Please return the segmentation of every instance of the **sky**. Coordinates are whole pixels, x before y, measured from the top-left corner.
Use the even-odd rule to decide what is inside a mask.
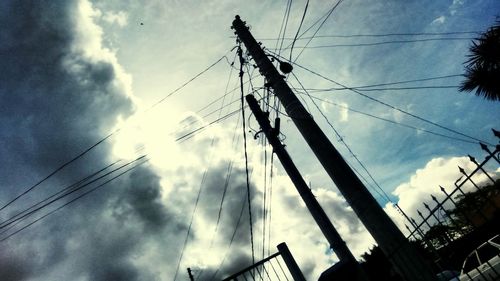
[[[291,1],[286,30],[282,24],[289,1],[102,1],[80,0],[58,1],[8,1],[0,1],[0,183],[0,275],[3,280],[189,280],[186,268],[191,267],[197,280],[218,280],[252,263],[252,235],[256,261],[276,251],[276,244],[286,242],[308,280],[314,280],[338,260],[312,219],[287,176],[269,146],[265,146],[257,124],[247,108],[245,112],[247,162],[245,158],[235,37],[230,27],[235,15],[240,15],[266,50],[289,60],[291,43],[300,25],[306,1]],[[460,175],[456,165],[472,170],[474,166],[466,157],[468,153],[482,160],[485,155],[476,142],[499,143],[490,130],[499,128],[500,104],[458,90],[471,39],[494,23],[500,11],[498,0],[408,1],[347,1],[342,1],[314,34],[325,15],[338,1],[311,1],[291,55],[295,70],[286,79],[327,136],[354,169],[395,223],[405,232],[404,219],[391,205],[396,202],[412,217],[431,193],[439,196],[439,184],[449,189]],[[283,110],[277,111],[275,98],[271,95],[270,118],[281,117],[281,138],[312,191],[355,256],[359,258],[375,243],[325,172]],[[68,186],[75,191],[20,221],[5,225],[9,218]],[[244,94],[263,96],[264,81],[251,61],[244,66]],[[357,87],[438,77],[442,78],[416,82],[360,88],[370,91],[349,91],[338,85]],[[499,176],[498,166],[489,166],[492,175]],[[356,159],[370,172],[369,176]]]

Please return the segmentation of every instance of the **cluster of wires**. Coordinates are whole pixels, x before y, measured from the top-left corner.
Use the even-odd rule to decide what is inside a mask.
[[[276,59],[292,61],[295,66],[335,85],[329,89],[307,88],[293,72],[291,76],[300,87],[294,88],[308,108],[308,102],[303,98],[308,97],[315,109],[324,119],[342,144],[363,172],[353,168],[356,173],[375,193],[388,202],[392,200],[378,183],[367,167],[355,153],[341,133],[329,120],[316,101],[321,101],[358,114],[395,125],[449,139],[469,143],[486,142],[404,110],[366,94],[371,91],[410,90],[434,88],[455,88],[455,85],[436,85],[412,87],[405,86],[399,87],[393,86],[416,82],[439,80],[461,76],[456,74],[410,80],[349,87],[308,68],[296,63],[304,50],[314,48],[353,47],[443,40],[471,40],[465,37],[448,37],[458,35],[471,34],[476,32],[393,34],[347,35],[317,35],[321,29],[343,1],[339,0],[323,15],[301,33],[309,5],[308,0],[303,8],[300,23],[293,37],[286,37],[292,6],[292,0],[287,0],[280,29],[277,37],[274,51],[269,51]],[[268,113],[271,120],[283,117],[294,118],[282,113],[279,101],[268,87],[254,87],[253,79],[257,76],[250,67],[241,48],[238,46],[232,61],[225,55],[149,107],[144,113],[152,110],[180,91],[221,62],[226,61],[229,66],[229,77],[223,94],[196,111],[202,118],[185,124],[182,135],[177,134],[176,142],[185,142],[215,124],[222,122],[234,116],[238,117],[233,132],[232,147],[237,148],[242,137],[245,162],[246,186],[246,196],[241,199],[241,208],[225,253],[217,268],[211,276],[204,276],[204,270],[199,270],[196,280],[216,280],[229,254],[246,209],[248,213],[252,259],[254,263],[257,255],[264,257],[271,255],[274,160],[274,154],[269,152],[267,140],[263,137],[259,139],[262,156],[262,207],[260,249],[256,249],[257,237],[254,229],[255,223],[252,211],[252,186],[250,181],[253,171],[249,162],[247,147],[247,134],[250,122],[245,113],[244,94],[252,93],[258,95],[262,110]],[[12,212],[7,218],[0,221],[0,242],[4,241],[101,188],[149,161],[148,154],[141,154],[142,149],[138,149],[136,158],[128,161],[120,160],[108,164],[79,179],[25,208]],[[338,91],[343,90],[350,91],[369,100],[448,132],[446,134],[392,120],[333,102],[327,99],[316,97],[313,93]],[[46,182],[68,167],[79,161],[86,155],[102,144],[120,133],[121,129],[117,129],[73,157],[16,196],[0,206],[0,215],[16,205],[18,201],[42,186]],[[215,223],[208,248],[209,252],[213,248],[224,213],[225,201],[231,191],[231,181],[236,159],[231,159],[227,164],[224,181],[221,185],[221,191]],[[175,272],[174,281],[177,279],[185,252],[189,244],[199,203],[203,198],[203,192],[210,169],[210,164],[204,171],[193,206],[188,227]],[[315,38],[378,38],[392,36],[431,36],[424,38],[328,45],[308,46]],[[235,70],[239,70],[239,81],[230,87]],[[210,118],[216,114],[215,120],[197,126],[199,121]],[[209,159],[212,159],[215,138],[211,139]],[[301,49],[297,56],[293,57],[293,50]],[[233,65],[239,57],[239,69]],[[288,59],[283,55],[283,51],[289,51]],[[241,125],[242,135],[237,134],[237,130]],[[307,42],[297,47],[296,42]],[[312,30],[312,35],[305,37]]]
[[[0,224],[0,242],[4,241],[16,235],[22,231],[45,219],[55,213],[94,192],[106,186],[111,182],[126,174],[149,161],[148,154],[139,154],[145,147],[141,147],[136,150],[137,157],[131,161],[119,160],[104,166],[97,170],[88,174],[68,185],[57,188],[57,191],[48,195],[42,199],[23,208],[17,207],[18,203],[24,198],[41,188],[52,179],[70,166],[75,165],[79,162],[84,161],[84,156],[90,153],[111,138],[120,134],[123,128],[119,128],[109,134],[61,165],[29,187],[24,188],[22,192],[0,206],[0,214],[3,215]],[[213,68],[222,61],[228,61],[227,57],[224,55],[199,73],[166,95],[143,112],[145,114],[162,103],[168,98],[179,92],[192,82]],[[236,115],[239,111],[234,111],[223,115],[219,114],[218,118],[184,134],[177,136],[175,140],[178,142],[184,141],[198,134],[207,128],[232,116]]]

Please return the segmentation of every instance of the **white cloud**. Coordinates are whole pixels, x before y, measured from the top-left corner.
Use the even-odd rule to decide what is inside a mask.
[[[398,197],[398,204],[407,215],[418,221],[418,217],[417,210],[424,210],[424,202],[431,206],[435,205],[430,196],[433,195],[439,200],[444,198],[445,194],[441,192],[439,186],[443,186],[449,194],[455,188],[454,183],[463,175],[458,171],[458,166],[462,167],[468,174],[477,167],[466,157],[439,157],[430,160],[423,168],[417,170],[411,177],[409,181],[399,185],[392,193]],[[404,225],[409,223],[389,204],[385,206],[385,211],[389,214],[403,232],[407,232]],[[486,181],[487,177],[481,173],[477,173],[473,179],[475,183],[480,184]],[[464,186],[464,191],[473,190],[473,185],[467,182]]]
[[[464,5],[465,1],[466,0],[453,0],[453,2],[449,9],[452,16],[456,14],[458,9],[460,8]]]
[[[348,104],[344,102],[342,102],[339,104],[343,107],[340,110],[340,121],[343,122],[347,122],[349,119],[349,111]]]
[[[123,27],[127,25],[128,23],[128,14],[123,11],[116,12],[108,11],[110,12],[106,12],[103,17],[103,20],[111,24],[116,24],[121,27]]]
[[[435,19],[431,22],[431,25],[435,25],[442,24],[445,22],[446,18],[445,16],[441,16]]]

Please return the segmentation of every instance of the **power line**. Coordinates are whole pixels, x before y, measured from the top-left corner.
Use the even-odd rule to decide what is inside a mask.
[[[75,157],[58,167],[53,171],[33,185],[29,187],[24,191],[9,201],[1,207],[0,206],[0,211],[4,210],[7,207],[42,184],[44,182],[66,167],[79,159],[96,147],[101,144],[112,136],[119,132],[121,129],[120,127],[83,151]],[[226,55],[224,55],[202,71],[174,90],[158,101],[145,111],[143,113],[147,112],[166,100],[169,97],[178,92],[183,88],[205,73],[216,65],[225,58],[227,59]]]
[[[241,205],[240,213],[239,214],[238,219],[234,228],[234,230],[230,240],[229,243],[228,249],[227,249],[223,259],[222,260],[217,269],[209,280],[213,281],[216,276],[220,270],[220,269],[224,263],[228,255],[230,249],[236,236],[237,231],[240,225],[243,214],[247,203],[248,203],[247,198],[243,198],[240,205]],[[250,170],[250,175],[252,175],[253,171],[253,170],[254,169]]]
[[[286,31],[288,23],[290,12],[291,10],[292,0],[288,0],[287,3],[287,4],[280,28],[278,39],[276,46],[278,45],[280,36],[281,36],[284,38]],[[281,51],[283,47],[284,40],[281,40],[281,43],[279,49],[277,49],[278,53],[281,54]]]
[[[228,165],[226,173],[223,191],[219,207],[218,215],[217,216],[216,227],[214,232],[217,233],[218,228],[220,221],[221,216],[226,195],[228,188],[230,185],[230,181],[234,162],[231,160]],[[233,144],[234,142],[234,137],[233,139]]]
[[[218,216],[214,232],[213,233],[210,241],[210,245],[208,251],[209,252],[212,250],[215,237],[218,232],[219,225],[220,223],[220,219],[222,215],[223,205],[225,198],[226,192],[230,185],[230,178],[232,173],[234,161],[232,159],[228,165],[228,168],[226,174],[223,193],[219,207]],[[235,149],[238,144],[240,139],[238,133],[237,135],[237,130],[239,126],[240,117],[238,119],[235,126],[233,131],[232,148]],[[203,268],[198,274],[196,278],[196,280],[200,280],[200,279],[204,272]]]
[[[234,93],[239,90],[240,86],[239,85],[229,90],[231,91],[226,92],[222,95],[196,111],[196,113],[200,113],[222,99],[223,99],[228,95],[232,93]],[[257,74],[250,77],[249,80],[245,81],[244,84],[245,85],[251,81],[251,79],[255,78],[258,74]],[[239,102],[239,97],[238,100]]]
[[[214,273],[210,279],[210,280],[214,280],[221,268],[227,257],[227,256],[236,236],[237,231],[240,225],[246,205],[246,199],[245,197],[242,201],[241,205],[241,209],[232,235],[230,239],[228,248],[222,260],[217,269]]]
[[[364,43],[348,44],[338,44],[328,45],[310,46],[306,45],[297,48],[308,49],[331,48],[342,47],[353,47],[374,46],[390,44],[394,44],[413,43],[418,42],[441,41],[449,41],[468,40],[472,40],[475,38],[467,37],[444,37],[440,38],[428,38],[424,39],[402,40],[397,40],[377,42]]]
[[[119,175],[109,180],[88,192],[83,195],[71,200],[71,201],[46,214],[25,226],[23,226],[21,230],[17,231],[16,232],[1,240],[0,242],[7,239],[37,222],[56,212],[57,211],[98,188],[103,186],[103,185],[108,183],[112,180],[122,175],[132,169],[136,167],[135,165],[134,167]],[[42,204],[39,202],[33,206],[32,206],[23,211],[24,215],[21,217],[18,217],[14,220],[9,222],[5,225],[1,225],[0,229],[6,227],[10,225],[11,226],[18,223],[22,220],[30,216],[36,212],[49,205],[70,194],[65,194],[61,197],[51,201],[36,209],[26,213],[26,210],[34,209],[32,207]],[[99,178],[80,187],[78,190],[110,174],[109,172],[107,174]],[[137,161],[139,159],[136,159],[124,165],[129,165],[133,162]],[[216,121],[224,120],[228,116],[223,116],[225,117],[220,118]],[[118,170],[124,167],[122,166],[112,171],[111,173]],[[1,224],[13,219],[11,218]],[[212,125],[216,122],[211,122]],[[147,156],[144,155],[138,158]],[[44,202],[48,199],[44,199],[43,202]],[[70,193],[78,191],[75,190]],[[236,113],[240,110],[238,110],[234,113]],[[234,115],[233,113],[229,115]],[[19,216],[19,214],[14,215]],[[2,235],[5,231],[1,233]]]
[[[26,209],[5,221],[0,224],[0,229],[16,224],[35,213],[50,205],[64,197],[81,189],[127,166],[147,156],[147,153],[138,158],[123,165],[93,180],[82,185],[77,188],[58,196],[54,199],[50,201],[35,209],[33,208],[54,197],[53,195],[41,201]],[[239,108],[238,110],[232,112],[215,120],[204,126],[182,136],[176,139],[175,141],[180,141],[192,136],[200,132],[204,129],[216,123],[226,119],[231,116],[239,112]],[[51,212],[40,218],[35,221],[37,222],[55,212]],[[76,183],[71,185],[71,187],[75,186],[83,181],[81,180]],[[23,228],[24,229],[34,224],[34,222]],[[61,194],[64,190],[62,190],[56,194]],[[90,178],[93,176],[91,175],[86,178]],[[106,181],[107,184],[110,181]],[[9,235],[10,238],[13,235]],[[81,196],[77,198],[84,197]],[[65,204],[64,206],[69,205]],[[6,232],[4,231],[2,234]],[[103,170],[107,168],[102,169]]]
[[[240,70],[239,74],[240,80],[241,102],[242,124],[244,143],[245,167],[246,175],[246,179],[247,195],[249,215],[250,233],[251,242],[252,262],[255,263],[254,243],[253,232],[252,212],[251,203],[250,184],[248,164],[247,142],[245,120],[245,106],[244,101],[243,78],[243,66],[245,62],[242,55],[242,50],[240,46],[238,49],[238,53],[240,61]]]
[[[314,37],[300,37],[295,40],[306,40],[318,38],[347,38],[370,37],[380,37],[403,36],[439,36],[452,35],[475,34],[480,34],[482,31],[458,31],[456,32],[431,32],[409,33],[391,33],[369,34],[343,34],[321,35],[317,35]],[[278,39],[272,38],[260,38],[257,40],[274,41]],[[294,40],[294,38],[289,37],[285,37],[284,40]]]
[[[265,250],[267,218],[267,188],[268,190],[267,183],[267,169],[268,161],[266,145],[267,145],[267,139],[263,138],[262,142],[263,144],[262,146],[264,154],[264,164],[263,171],[264,177],[263,181],[264,185],[264,189],[262,217],[262,229],[263,227],[262,234],[262,259],[266,258],[265,257]]]
[[[351,88],[360,89],[365,88],[369,88],[383,86],[395,85],[400,84],[404,84],[416,82],[421,82],[426,81],[443,79],[457,77],[463,77],[463,75],[461,74],[452,74],[450,75],[438,76],[432,77],[422,78],[407,80],[392,82],[384,83],[380,83],[368,85],[357,86],[349,87]],[[330,88],[331,90],[342,89],[348,89],[350,88],[343,87],[341,88]]]
[[[360,86],[356,86],[357,89],[364,88],[380,86],[386,86],[390,85],[403,84],[417,82],[421,82],[426,81],[443,79],[455,77],[463,77],[463,75],[461,74],[452,74],[450,75],[439,76],[424,78],[414,79],[410,80],[406,80],[394,82],[383,83],[368,85]]]
[[[195,206],[192,213],[190,222],[184,243],[181,252],[174,277],[174,281],[176,280],[182,259],[189,239],[189,237],[194,219],[194,218],[201,195],[203,188],[209,169],[210,168],[206,168],[203,174],[198,193],[195,204]],[[213,136],[211,140],[210,150],[209,163],[211,162],[213,154],[213,150],[212,149],[215,142],[215,138]],[[219,110],[219,119],[222,112],[222,110],[225,106],[224,105],[225,99],[223,99],[222,104]],[[231,69],[227,84],[226,85],[226,91],[231,77],[232,69]],[[210,167],[210,165],[207,166]]]
[[[458,138],[438,133],[428,130],[403,123],[388,119],[371,114],[354,109],[347,106],[344,106],[326,99],[319,98],[311,95],[311,97],[315,99],[347,110],[379,120],[387,122],[404,127],[418,131],[419,131],[446,138],[454,140],[473,144],[477,144],[476,142],[465,139]]]
[[[47,176],[40,180],[36,183],[28,188],[20,194],[6,203],[6,204],[1,207],[0,210],[1,211],[25,195],[30,192],[44,182],[67,166],[74,162],[82,157],[94,148],[96,147],[105,141],[120,130],[121,129],[118,129],[97,142],[82,152],[72,159],[66,162],[47,175]]]
[[[409,33],[393,33],[371,34],[362,34],[340,35],[319,35],[315,37],[318,38],[322,38],[333,37],[341,38],[364,37],[379,37],[402,36],[434,36],[449,35],[472,34],[478,34],[482,32],[480,31],[458,31],[454,32],[431,32]]]
[[[305,34],[315,26],[324,18],[329,16],[330,12],[330,10],[328,10],[325,14],[320,17],[310,26],[303,32],[298,36],[297,40],[301,39]],[[274,39],[267,39],[270,40],[277,40],[273,38]],[[291,44],[287,46],[287,48],[291,46]],[[312,37],[308,37],[307,39],[309,39]],[[264,38],[263,40],[265,40]]]
[[[95,172],[83,178],[75,183],[70,185],[51,195],[42,200],[28,208],[27,208],[20,212],[12,216],[6,220],[2,222],[0,222],[0,229],[4,228],[4,224],[20,216],[43,203],[65,192],[66,191],[71,190],[80,186],[97,175],[111,167],[119,162],[120,161],[116,161]],[[89,184],[91,183],[86,183]]]
[[[410,90],[414,90],[435,89],[455,89],[459,87],[460,86],[454,85],[441,85],[439,86],[426,86],[404,87],[396,87],[374,88],[366,88],[348,87],[350,88],[342,87],[335,88],[319,89],[309,88],[306,90],[313,92],[328,92],[335,91],[348,90],[352,90],[352,89],[364,92],[373,91],[391,91]]]
[[[296,62],[306,48],[316,35],[328,19],[336,8],[340,5],[339,4],[343,2],[343,0],[338,0],[338,1],[329,11],[324,19],[316,30],[312,36],[307,42],[305,46],[306,47],[299,47],[302,48],[302,49],[295,59],[294,58],[294,62]]]
[[[325,115],[317,104],[309,93],[305,89],[303,85],[295,74],[295,73],[292,72],[293,77],[294,77],[305,92],[309,97],[319,112],[324,118],[327,123],[338,137],[340,142],[343,144],[351,155],[366,173],[373,182],[375,185],[381,192],[388,202],[391,202],[391,199],[381,187],[371,174],[363,163],[356,155],[349,146],[344,139],[329,120],[326,115]]]
[[[346,86],[314,71],[300,65],[296,63],[292,63],[300,68],[305,70],[315,75],[333,83],[339,86],[350,89],[353,92],[359,95],[378,103],[397,111],[422,121],[440,128],[454,133],[486,144],[492,145],[491,143],[476,138],[447,127],[419,116],[403,110],[385,102],[379,100],[363,93],[355,89]]]
[[[196,199],[194,208],[192,213],[185,240],[184,241],[180,256],[177,265],[174,277],[173,281],[174,280],[175,281],[177,277],[181,261],[183,257],[184,253],[189,237],[192,228],[192,224],[194,220],[194,216],[196,212],[198,205],[204,182],[206,178],[207,173],[206,169],[203,174],[202,178]]]
[[[268,211],[268,245],[267,254],[270,255],[270,246],[271,236],[272,216],[272,198],[273,192],[272,194],[273,188],[273,180],[274,170],[273,172],[274,164],[274,153],[271,153],[270,168],[270,174],[269,193],[269,201],[268,206],[269,204]]]
[[[108,172],[101,176],[89,182],[71,190],[63,194],[57,196],[51,200],[32,210],[27,212],[23,211],[23,214],[14,219],[11,218],[1,223],[0,229],[4,228],[10,225],[19,220],[21,220],[29,216],[51,204],[87,186],[101,179],[134,163],[146,157],[146,155],[141,155],[141,156],[114,169],[112,171]]]
[[[233,161],[230,161],[228,165],[226,175],[223,192],[221,200],[215,229],[211,241],[210,245],[210,249],[212,248],[215,235],[217,233],[223,208],[223,204],[229,183],[232,170],[233,166]],[[233,68],[231,68],[225,90],[225,94],[223,96],[221,108],[217,110],[219,113],[219,118],[220,118],[223,108],[232,104],[224,105],[225,99],[228,93],[229,82],[230,82],[232,76],[232,72]],[[184,252],[188,242],[189,230],[188,231],[185,242],[179,260],[175,277],[177,275]],[[201,188],[204,183],[208,169],[206,169],[203,176],[202,182],[200,188],[200,194],[201,192]],[[215,138],[212,138],[211,147],[213,147]],[[236,131],[233,135],[233,144],[235,140]],[[210,157],[210,162],[212,158],[212,154],[213,150],[211,150]],[[191,222],[192,223],[196,209],[193,212],[193,216]],[[234,58],[233,63],[236,58],[237,54],[236,53]],[[203,272],[202,270],[199,274],[199,277]],[[236,126],[237,126],[239,122],[236,122]],[[196,204],[198,204],[198,198]]]
[[[224,55],[206,68],[188,80],[180,86],[172,91],[164,97],[149,107],[145,112],[146,112],[152,109],[163,102],[168,98],[175,94],[192,82],[204,74],[224,59],[231,65],[226,55]]]
[[[29,227],[58,211],[72,203],[73,203],[78,200],[100,188],[117,178],[132,170],[145,163],[150,160],[146,160],[132,167],[127,169],[119,174],[97,186],[87,191],[72,199],[66,203],[49,212],[26,225],[5,237],[1,239],[0,238],[0,242],[2,242],[24,230]]]
[[[307,0],[302,16],[299,26],[293,40],[290,50],[290,56],[289,61],[293,60],[292,59],[292,54],[294,46],[301,28],[303,24],[304,19],[308,9],[309,4],[309,0]],[[284,38],[283,39],[284,41]]]
[[[216,226],[214,231],[214,235],[211,240],[210,247],[211,250],[214,239],[216,233],[217,233],[223,208],[223,204],[225,199],[226,193],[229,186],[232,171],[233,167],[233,161],[231,160],[228,165],[226,173],[223,191],[217,217]],[[236,124],[233,135],[233,144],[234,146],[236,135],[236,130],[238,126],[239,122],[239,120]],[[230,79],[231,79],[232,75],[232,69],[231,70],[226,86],[225,92],[227,93]],[[233,61],[233,64],[238,54],[236,51]],[[233,102],[237,102],[240,100],[236,100]],[[222,106],[220,112],[222,112]],[[227,105],[234,103],[232,102]],[[226,95],[225,93],[224,98]],[[251,80],[250,78],[249,81]],[[224,104],[224,99],[223,102]]]
[[[179,137],[174,140],[177,141],[183,141],[192,137],[196,134],[204,130],[214,124],[224,120],[238,113],[242,109],[237,109],[203,126],[198,128]]]

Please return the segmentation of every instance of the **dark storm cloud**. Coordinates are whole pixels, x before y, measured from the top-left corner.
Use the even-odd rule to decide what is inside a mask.
[[[75,22],[74,12],[76,1],[6,1],[6,9],[2,9],[0,32],[2,40],[0,52],[0,87],[2,132],[0,156],[9,164],[18,165],[21,161],[31,169],[46,173],[64,158],[75,154],[99,139],[105,131],[110,129],[118,115],[129,115],[133,106],[128,98],[120,93],[121,89],[113,86],[115,75],[111,64],[103,61],[91,62],[80,53],[72,51],[75,38],[74,28]],[[67,61],[75,70],[68,70]]]
[[[161,201],[161,193],[160,178],[155,173],[148,169],[140,167],[132,172],[129,177],[129,181],[126,185],[127,187],[121,193],[120,198],[116,203],[114,211],[116,217],[122,220],[128,220],[133,219],[142,224],[143,232],[156,232],[161,230],[168,225],[169,232],[182,232],[187,231],[186,224],[177,222],[173,214]]]
[[[22,280],[33,273],[31,272],[31,266],[25,266],[26,262],[21,261],[18,257],[4,256],[0,254],[0,267],[3,279],[8,280]]]
[[[0,157],[3,166],[0,172],[0,201],[1,205],[66,161],[72,158],[110,132],[118,117],[128,117],[135,107],[125,92],[126,86],[117,73],[116,66],[110,60],[96,56],[90,59],[78,45],[80,35],[76,30],[81,16],[78,12],[79,1],[0,1]],[[140,168],[130,175],[48,218],[40,223],[0,244],[0,280],[28,280],[35,276],[40,280],[82,279],[95,280],[153,280],[157,274],[137,265],[133,262],[140,254],[151,235],[160,232],[168,227],[173,233],[186,229],[185,224],[177,220],[161,202],[159,178],[147,168]],[[105,143],[60,174],[56,178],[34,190],[33,195],[20,201],[24,206],[46,196],[64,183],[73,182],[88,173],[106,165],[106,159],[110,158],[110,144]],[[7,213],[0,212],[2,222]]]
[[[220,280],[236,273],[249,266],[253,264],[251,256],[246,253],[241,249],[237,249],[230,252],[226,259],[225,263],[219,268],[208,268],[203,270],[203,274],[200,276],[200,280]]]
[[[203,199],[201,202],[203,210],[203,215],[206,221],[212,221],[211,225],[216,225],[224,188],[227,188],[222,208],[221,216],[217,236],[220,241],[229,241],[232,237],[242,208],[244,208],[237,234],[233,240],[233,243],[238,246],[249,244],[250,239],[249,235],[250,231],[248,207],[247,202],[247,196],[246,173],[242,168],[232,167],[229,179],[226,184],[228,167],[229,163],[223,163],[211,169],[207,175],[204,187]],[[255,187],[254,183],[250,183],[250,188],[251,200],[253,206],[260,206],[262,202],[262,195]],[[253,207],[252,210],[252,222],[255,227],[262,216],[262,209]]]

